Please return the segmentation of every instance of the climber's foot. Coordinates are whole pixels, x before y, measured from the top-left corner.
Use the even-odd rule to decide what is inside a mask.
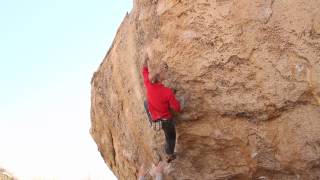
[[[166,157],[167,160],[167,163],[169,163],[176,159],[176,154],[175,153],[173,154],[167,155],[167,159]]]

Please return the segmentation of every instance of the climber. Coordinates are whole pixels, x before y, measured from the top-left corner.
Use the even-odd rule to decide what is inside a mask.
[[[153,73],[149,80],[149,76],[148,65],[149,55],[146,54],[144,58],[143,68],[142,69],[142,73],[146,90],[147,96],[147,101],[146,108],[149,113],[151,118],[153,122],[161,122],[163,131],[164,131],[166,143],[165,146],[165,151],[167,155],[167,162],[170,162],[176,158],[174,151],[176,141],[176,137],[175,122],[170,112],[170,108],[177,112],[180,112],[180,103],[175,96],[174,92],[170,88],[166,87],[162,84],[163,81],[166,77],[166,72],[168,68],[167,64],[162,64],[155,73]]]

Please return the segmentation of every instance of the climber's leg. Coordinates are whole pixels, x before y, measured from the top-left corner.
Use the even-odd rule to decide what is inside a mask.
[[[174,152],[176,140],[176,135],[175,124],[174,120],[163,120],[162,123],[162,128],[164,131],[166,142],[165,147],[165,151],[167,155],[174,155]]]

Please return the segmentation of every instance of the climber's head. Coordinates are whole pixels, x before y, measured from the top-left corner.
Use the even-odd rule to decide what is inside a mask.
[[[162,81],[162,79],[160,77],[160,73],[153,73],[151,74],[150,75],[150,81],[153,83],[161,83]]]
[[[166,63],[161,63],[160,66],[159,66],[154,74],[151,74],[151,75],[150,79],[152,83],[160,83],[164,81],[166,78],[167,80],[167,77],[168,67]]]
[[[165,62],[161,62],[160,66],[159,67],[160,72],[165,72],[165,74],[168,70],[168,66]]]
[[[159,67],[159,77],[161,82],[167,79],[168,73],[168,65],[165,63],[161,63]]]

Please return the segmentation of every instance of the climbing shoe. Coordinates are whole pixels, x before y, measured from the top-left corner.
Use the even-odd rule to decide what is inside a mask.
[[[166,160],[167,158],[167,163],[169,163],[176,159],[176,154],[174,153],[175,154],[167,155],[167,157]]]

